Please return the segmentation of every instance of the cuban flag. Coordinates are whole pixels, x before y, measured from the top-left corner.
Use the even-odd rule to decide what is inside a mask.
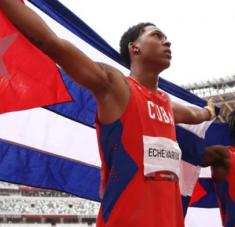
[[[89,91],[75,83],[45,55],[26,40],[0,11],[0,92],[1,96],[0,115],[0,180],[43,188],[54,189],[74,194],[80,197],[95,201],[99,201],[100,162],[95,129],[96,104],[94,98]],[[227,125],[210,121],[199,125],[190,126],[181,124],[177,126],[177,138],[183,153],[180,184],[185,213],[189,205],[203,207],[217,207],[215,196],[212,200],[202,200],[212,193],[199,178],[203,156],[204,146],[212,144],[232,144],[227,131]],[[103,39],[80,19],[58,1],[29,0],[36,6],[80,38],[118,64],[122,65],[120,55]],[[202,107],[206,105],[205,101],[164,79],[160,79],[159,87],[171,95],[172,99],[176,99],[181,102],[185,102]],[[193,192],[196,196],[191,199]],[[208,182],[211,179],[208,173]],[[196,184],[196,193],[194,190]]]

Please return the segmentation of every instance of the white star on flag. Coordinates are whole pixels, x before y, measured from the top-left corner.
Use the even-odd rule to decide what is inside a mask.
[[[4,65],[3,57],[6,52],[9,48],[14,42],[16,39],[18,34],[16,32],[15,34],[9,35],[5,37],[1,38],[0,39],[0,76],[5,77],[3,78],[8,78],[8,79],[10,78],[10,74],[8,72],[5,63]]]

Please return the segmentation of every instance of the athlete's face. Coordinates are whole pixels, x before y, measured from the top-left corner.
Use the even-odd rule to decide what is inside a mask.
[[[135,43],[139,51],[139,55],[145,63],[150,64],[154,66],[160,67],[163,69],[168,68],[170,64],[171,56],[171,52],[170,48],[171,44],[167,39],[166,35],[159,29],[155,26],[150,25],[152,26],[146,26],[143,33],[138,38]]]

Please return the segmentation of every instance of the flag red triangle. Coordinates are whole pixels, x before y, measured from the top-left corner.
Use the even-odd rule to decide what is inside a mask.
[[[0,109],[0,113],[27,109],[37,107],[50,105],[72,100],[69,94],[67,91],[63,81],[56,65],[53,61],[34,46],[16,29],[0,10],[0,22],[1,26],[0,31],[0,94],[1,100]]]
[[[206,195],[207,195],[207,192],[199,182],[198,181],[194,189],[194,191],[192,197],[190,201],[190,206],[194,204],[194,203],[199,201],[201,199]]]

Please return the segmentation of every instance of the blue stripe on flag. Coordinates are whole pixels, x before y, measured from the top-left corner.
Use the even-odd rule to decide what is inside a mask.
[[[205,141],[206,140],[202,139],[193,133],[179,126],[177,126],[176,129],[177,141],[179,144],[180,148],[182,152],[182,160],[183,160],[192,164],[196,166],[201,165],[204,158],[205,142]]]
[[[226,146],[233,144],[235,144],[235,142],[231,135],[229,133],[228,124],[219,122],[214,122],[208,129],[205,136],[206,146],[214,145],[219,144]]]
[[[85,164],[46,154],[34,149],[18,145],[3,141],[0,141],[1,152],[0,153],[0,180],[33,186],[43,188],[53,189],[70,193],[80,197],[96,201],[99,201],[99,183],[100,175],[99,168],[90,166]]]
[[[61,103],[49,106],[45,108],[51,110],[54,112],[70,119],[81,123],[90,126],[94,127],[95,122],[96,110],[96,103],[94,97],[91,93],[91,92],[84,88],[83,88],[76,83],[62,70],[60,70],[60,72],[64,81],[66,87],[68,91],[72,97],[72,101],[68,102]]]
[[[213,208],[217,208],[218,206],[218,205],[215,193],[215,189],[214,184],[211,178],[200,178],[198,182],[204,189],[204,190],[208,193],[199,200],[191,205],[193,207]]]

